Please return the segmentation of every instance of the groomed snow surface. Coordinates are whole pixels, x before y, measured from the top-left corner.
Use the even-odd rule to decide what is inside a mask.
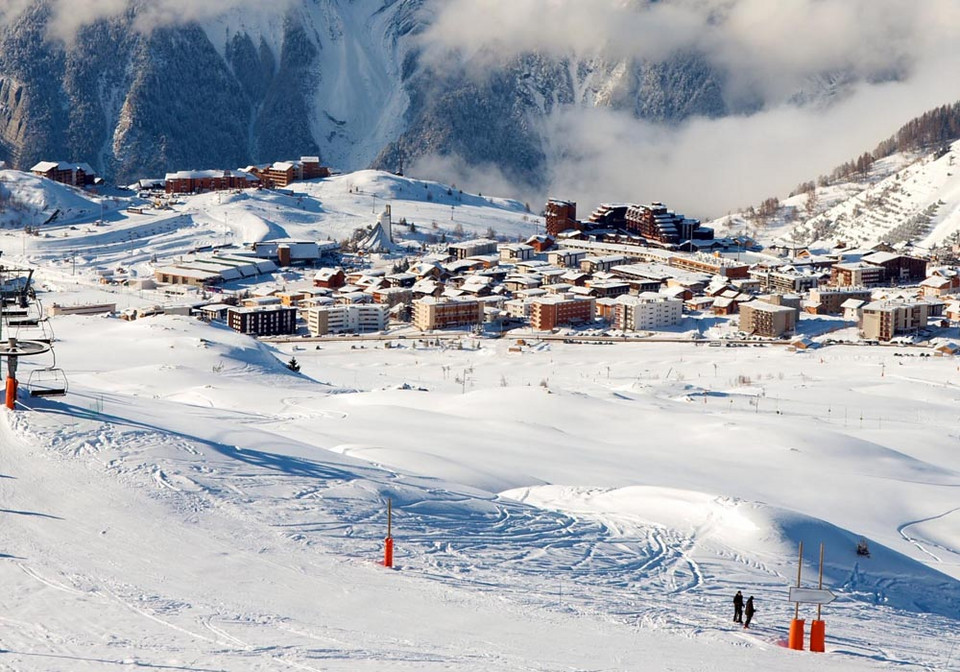
[[[0,415],[0,670],[803,670],[954,670],[960,660],[960,498],[957,361],[909,356],[894,348],[838,346],[801,354],[774,347],[712,348],[687,344],[541,344],[511,353],[508,339],[430,345],[417,339],[289,344],[273,347],[184,317],[164,316],[127,322],[112,318],[56,316],[57,361],[70,375],[70,393],[59,400],[21,398],[24,408]],[[817,546],[826,544],[824,583],[840,597],[825,608],[827,654],[796,652],[783,647],[794,608],[787,600],[800,540],[805,543],[804,586],[817,586]],[[755,597],[759,610],[750,631],[732,624],[731,596],[738,588]],[[388,498],[393,501],[397,569],[380,567]],[[854,553],[860,536],[869,540],[870,558]],[[48,362],[22,363],[21,379]],[[298,375],[283,366],[293,355],[303,367]],[[817,608],[804,604],[800,614],[811,621]]]

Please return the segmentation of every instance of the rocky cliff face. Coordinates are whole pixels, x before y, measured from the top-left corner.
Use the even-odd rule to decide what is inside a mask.
[[[0,156],[21,169],[44,157],[87,161],[105,174],[121,181],[174,168],[237,167],[254,161],[319,153],[320,149],[311,132],[309,96],[316,50],[299,22],[285,22],[279,55],[246,34],[233,35],[222,54],[199,25],[159,28],[146,35],[132,30],[132,16],[97,22],[80,30],[70,46],[45,39],[48,12],[41,3],[21,17],[0,39]]]
[[[345,170],[371,165],[391,169],[425,154],[458,155],[470,163],[496,163],[510,178],[532,185],[542,183],[545,158],[538,120],[565,105],[608,106],[654,121],[676,122],[693,115],[726,115],[722,78],[695,54],[675,56],[661,63],[558,60],[528,53],[483,76],[447,67],[442,73],[421,59],[417,35],[429,18],[422,0],[300,0],[274,26],[252,25],[235,16],[207,23],[158,28],[147,34],[134,30],[135,11],[83,27],[69,46],[46,38],[50,8],[39,0],[0,34],[0,158],[22,169],[41,159],[84,160],[119,182],[176,169],[237,166],[314,154]]]
[[[662,63],[591,60],[577,61],[548,59],[534,53],[516,58],[501,69],[479,76],[462,70],[438,72],[430,68],[419,68],[405,83],[411,96],[407,127],[397,140],[389,144],[375,160],[376,167],[391,169],[402,161],[429,153],[455,154],[473,163],[498,165],[508,178],[533,186],[543,186],[545,178],[541,131],[537,121],[564,106],[603,106],[632,112],[637,118],[673,124],[694,115],[722,116],[728,111],[722,95],[721,78],[695,55],[682,55]]]

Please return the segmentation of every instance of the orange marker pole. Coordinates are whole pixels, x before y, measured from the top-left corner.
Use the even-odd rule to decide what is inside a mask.
[[[817,614],[817,619],[812,622],[810,636],[810,651],[815,652],[825,652],[825,623],[821,618],[821,614],[822,604],[818,603]],[[824,546],[822,541],[820,547],[819,578],[819,583],[818,588],[822,590],[823,568]]]
[[[385,540],[384,553],[384,559],[383,563],[385,567],[392,568],[393,566],[393,550],[392,527],[392,499],[388,499],[388,533]]]
[[[790,625],[788,644],[789,648],[795,650],[804,650],[804,635],[805,621],[799,618],[799,602],[795,602],[795,616]],[[800,541],[799,548],[798,576],[797,583],[798,589],[801,583],[802,573],[803,541]]]

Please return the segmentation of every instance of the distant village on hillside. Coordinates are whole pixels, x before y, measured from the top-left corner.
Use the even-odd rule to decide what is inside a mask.
[[[227,248],[180,259],[157,260],[152,278],[129,278],[121,271],[102,271],[101,283],[124,283],[179,296],[182,307],[127,312],[124,317],[134,319],[164,310],[187,313],[259,337],[321,337],[344,334],[432,333],[442,329],[497,337],[507,333],[573,336],[671,336],[704,342],[703,324],[730,323],[729,338],[786,341],[798,349],[816,345],[809,337],[856,325],[860,342],[916,341],[952,336],[960,317],[960,271],[903,248],[882,244],[866,249],[837,248],[823,252],[795,246],[764,248],[748,237],[717,238],[714,231],[658,202],[647,204],[602,204],[582,220],[573,201],[551,198],[543,208],[540,231],[516,242],[445,233],[446,242],[416,248],[401,244],[406,227],[396,226],[388,203],[350,250],[333,241],[278,239],[256,242],[247,249]],[[313,156],[233,170],[179,171],[134,185],[142,194],[156,198],[223,190],[284,189],[298,181],[328,178],[332,172]],[[102,183],[85,164],[49,161],[35,165],[34,174],[75,187],[89,187]],[[802,328],[803,320],[826,315],[813,333]],[[938,350],[951,354],[956,347],[944,338],[935,339]],[[278,284],[272,275],[280,271],[300,279]],[[57,307],[62,312],[83,312],[85,307]],[[691,328],[685,318],[700,317]]]

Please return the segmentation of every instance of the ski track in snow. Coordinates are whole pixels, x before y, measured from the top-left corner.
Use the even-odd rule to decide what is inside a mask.
[[[84,592],[68,586],[60,582],[46,578],[37,571],[18,561],[17,566],[27,575],[43,584],[56,590],[75,595],[84,595]]]
[[[927,541],[922,541],[907,534],[907,529],[924,523],[944,518],[956,512],[960,511],[960,507],[956,507],[940,514],[905,523],[897,528],[897,532],[907,541],[917,547],[918,550],[932,558],[937,564],[944,561],[935,554],[928,550],[927,546],[931,546],[939,548],[944,551],[953,552],[950,549],[944,548],[935,543]]]

